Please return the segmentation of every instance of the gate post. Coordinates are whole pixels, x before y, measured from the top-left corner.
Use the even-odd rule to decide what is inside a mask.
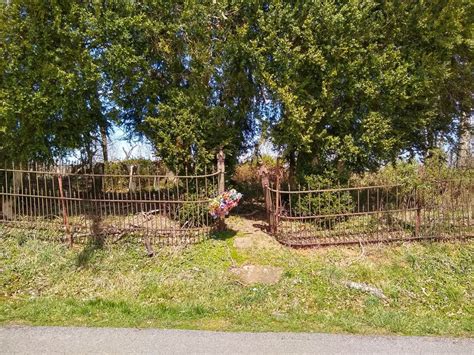
[[[276,166],[274,170],[275,180],[275,188],[276,192],[275,197],[276,201],[275,202],[274,221],[273,232],[275,235],[278,231],[278,227],[279,223],[281,198],[280,192],[281,186],[281,182],[283,175],[283,168],[281,167],[280,158],[277,158],[277,162]]]
[[[268,222],[269,228],[269,232],[273,234],[274,225],[273,220],[274,214],[273,216],[272,210],[271,193],[269,187],[269,174],[268,170],[264,165],[260,165],[258,172],[260,177],[265,199],[265,206]]]
[[[225,191],[225,155],[222,148],[220,148],[219,152],[217,155],[217,169],[219,174],[218,175],[218,193],[221,194]],[[225,216],[221,216],[219,217],[218,226],[218,231],[222,231],[226,229],[225,220]]]
[[[225,155],[222,149],[222,147],[217,155],[217,168],[219,173],[218,178],[218,192],[222,194],[225,190],[225,184],[224,180],[225,176]]]

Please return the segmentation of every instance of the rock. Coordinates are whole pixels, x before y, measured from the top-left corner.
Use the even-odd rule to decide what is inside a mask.
[[[262,284],[271,285],[275,284],[279,281],[281,277],[283,272],[283,268],[270,266],[250,265],[246,265],[239,268],[236,267],[231,269],[231,272],[238,277],[241,282],[246,285]]]
[[[345,280],[344,285],[350,288],[358,290],[369,293],[381,299],[386,300],[387,298],[381,290],[372,286],[368,285],[364,283],[358,283],[350,281],[346,281]]]

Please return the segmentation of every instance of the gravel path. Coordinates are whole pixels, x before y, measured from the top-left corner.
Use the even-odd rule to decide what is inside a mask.
[[[70,354],[136,354],[140,353],[181,354],[197,353],[220,354],[291,354],[316,353],[333,354],[337,353],[366,354],[376,353],[391,354],[474,354],[474,339],[441,338],[429,337],[406,337],[339,335],[311,333],[235,333],[200,331],[143,329],[88,328],[68,327],[25,327],[15,326],[0,328],[0,353],[5,354],[15,353],[28,354],[51,354],[55,353]]]

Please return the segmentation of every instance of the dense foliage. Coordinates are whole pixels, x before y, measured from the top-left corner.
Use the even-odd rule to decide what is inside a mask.
[[[306,2],[275,2],[268,11],[262,10],[258,20],[261,38],[254,48],[260,56],[260,73],[283,111],[269,133],[277,145],[283,148],[291,166],[300,172],[314,172],[319,173],[336,170],[340,174],[376,168],[385,162],[394,160],[404,153],[425,155],[431,149],[445,143],[463,110],[472,111],[472,78],[469,73],[472,69],[471,37],[468,33],[473,6],[461,1],[404,2],[357,1],[349,2],[325,1],[317,5]]]
[[[61,6],[35,1],[26,1],[1,7],[0,16],[0,69],[1,73],[0,88],[0,159],[13,158],[18,160],[31,159],[46,160],[72,149],[82,148],[91,144],[95,137],[99,125],[105,123],[99,96],[102,69],[93,56],[87,33],[87,23],[80,6],[75,3],[64,2]]]
[[[472,22],[474,6],[468,0],[404,1],[261,1],[81,1],[56,2],[50,1],[14,0],[0,7],[0,159],[53,159],[79,148],[89,157],[100,144],[107,160],[107,134],[113,125],[125,126],[129,135],[146,137],[153,145],[157,154],[172,170],[194,169],[212,160],[219,147],[223,146],[230,165],[262,135],[271,140],[289,164],[291,175],[332,174],[347,179],[351,173],[372,170],[401,156],[425,156],[432,148],[458,144],[470,126],[465,122],[472,112]]]

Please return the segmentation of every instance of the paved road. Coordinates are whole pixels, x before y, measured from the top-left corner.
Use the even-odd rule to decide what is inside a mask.
[[[409,353],[422,354],[474,354],[474,339],[456,339],[425,337],[406,337],[364,336],[299,333],[234,333],[199,331],[143,329],[89,328],[66,327],[0,327],[0,353],[45,354],[57,353],[68,354],[95,354],[99,353],[118,354],[158,353],[163,354],[171,353],[176,354],[204,353],[217,354],[244,354],[253,353],[264,354],[317,353],[332,354],[336,353],[367,354],[374,353],[405,354]]]

